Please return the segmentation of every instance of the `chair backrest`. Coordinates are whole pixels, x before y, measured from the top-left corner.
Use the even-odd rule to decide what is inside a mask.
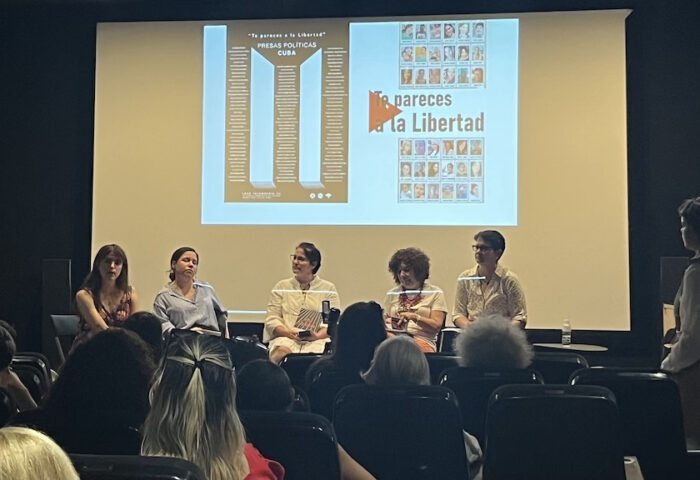
[[[10,420],[14,417],[17,412],[17,408],[15,403],[12,397],[4,389],[0,388],[0,427],[7,425]]]
[[[564,351],[560,352],[535,352],[535,356],[531,368],[538,371],[542,376],[546,384],[564,384],[568,383],[570,375],[577,370],[589,367],[587,360],[581,355],[574,352],[569,352]]]
[[[305,376],[310,365],[323,356],[319,354],[291,353],[285,356],[280,363],[281,368],[283,368],[289,377],[292,385],[305,389]]]
[[[224,338],[221,339],[227,348],[234,368],[239,369],[249,362],[258,359],[268,359],[269,355],[267,347],[257,341],[248,338],[240,337],[236,337],[228,339]]]
[[[263,337],[264,326],[264,322],[247,322],[229,321],[227,324],[228,333],[230,338],[241,337],[253,339],[257,342],[261,341]]]
[[[49,388],[42,372],[40,369],[30,362],[17,361],[13,357],[12,368],[19,378],[22,383],[27,389],[36,403],[39,404],[43,398],[48,393]]]
[[[442,329],[439,334],[438,343],[438,352],[443,353],[454,353],[454,340],[462,330],[460,328],[452,327],[448,327]]]
[[[80,476],[81,480],[206,480],[206,476],[198,466],[188,461],[179,458],[169,457],[162,457],[107,455],[79,455],[73,454],[69,457]]]
[[[329,421],[317,415],[299,412],[272,412],[240,411],[240,417],[245,427],[248,439],[266,458],[277,461],[285,467],[285,480],[335,480],[340,478],[340,471],[338,453],[338,446],[333,428]]]
[[[485,480],[524,480],[528,479],[549,480],[625,480],[625,474],[618,414],[613,394],[607,389],[595,386],[545,385],[506,385],[497,389],[492,395],[488,409],[484,467],[483,474]]]
[[[431,381],[431,384],[435,385],[439,384],[440,376],[445,370],[458,366],[458,357],[453,354],[447,353],[425,353],[429,368]]]
[[[440,379],[440,384],[454,391],[457,396],[464,430],[475,436],[483,446],[485,438],[485,424],[489,399],[493,391],[500,386],[508,384],[539,384],[544,383],[537,371],[526,369],[521,370],[487,371],[465,367],[453,367],[443,372]]]
[[[572,385],[599,385],[610,389],[616,397],[621,423],[623,438],[623,450],[625,455],[636,456],[646,480],[673,478],[683,478],[687,453],[684,434],[682,412],[678,388],[675,382],[665,373],[658,370],[648,370],[605,368],[598,367],[577,371],[571,379]]]
[[[37,370],[41,372],[41,380],[44,384],[44,388],[49,389],[52,383],[52,378],[51,369],[47,358],[43,354],[35,352],[18,352],[13,356],[13,361],[31,364],[35,366]]]
[[[80,324],[80,317],[77,315],[65,315],[51,314],[50,316],[54,331],[54,339],[60,361],[64,363],[65,359],[73,340],[78,333]]]
[[[377,478],[393,480],[468,479],[469,475],[459,410],[454,393],[448,389],[438,386],[385,387],[366,385],[353,385],[342,389],[337,396],[334,405],[334,424],[339,442],[347,452]]]
[[[364,383],[359,374],[349,374],[332,370],[321,370],[314,374],[314,377],[308,387],[308,393],[310,408],[311,412],[321,415],[330,420],[332,420],[334,401],[339,391],[349,385]]]

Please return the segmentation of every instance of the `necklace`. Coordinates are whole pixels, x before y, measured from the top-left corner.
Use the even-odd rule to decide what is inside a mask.
[[[408,310],[418,304],[422,299],[422,286],[418,293],[413,296],[409,298],[404,287],[402,287],[402,291],[399,296],[399,305],[400,309],[404,310]]]

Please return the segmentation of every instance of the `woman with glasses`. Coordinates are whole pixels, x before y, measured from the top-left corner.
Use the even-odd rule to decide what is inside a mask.
[[[423,352],[435,352],[437,348],[437,336],[443,325],[448,309],[443,291],[438,287],[428,282],[430,263],[428,256],[418,248],[407,248],[396,251],[390,259],[388,267],[397,286],[386,293],[384,304],[384,315],[389,331],[394,333],[404,332],[412,336],[415,343]]]
[[[516,275],[498,263],[505,249],[505,239],[500,232],[493,230],[486,230],[477,233],[474,237],[475,242],[472,246],[477,265],[461,273],[457,281],[457,288],[453,313],[453,320],[456,327],[464,328],[478,319],[481,315],[497,314],[508,318],[513,324],[524,328],[527,320],[525,298],[522,288]]]
[[[154,312],[161,321],[163,334],[173,329],[184,329],[202,333],[228,336],[227,327],[227,310],[223,307],[211,285],[195,280],[199,262],[199,254],[192,247],[180,247],[171,256],[169,277],[171,281],[157,295],[154,301]]]
[[[250,444],[246,443],[244,430],[236,409],[236,388],[233,369],[227,349],[219,339],[203,335],[177,335],[171,341],[162,364],[156,372],[151,390],[151,408],[144,424],[144,433],[141,451],[142,455],[179,457],[198,465],[210,480],[241,480],[245,478],[272,480],[284,478],[284,470],[278,463],[266,459]]]
[[[268,303],[264,338],[269,340],[270,360],[277,363],[290,353],[322,353],[329,338],[326,326],[318,324],[324,300],[329,302],[330,308],[339,308],[339,297],[334,284],[319,277],[317,273],[321,265],[321,253],[313,243],[303,242],[296,247],[295,252],[291,255],[292,277],[280,281],[273,287]]]

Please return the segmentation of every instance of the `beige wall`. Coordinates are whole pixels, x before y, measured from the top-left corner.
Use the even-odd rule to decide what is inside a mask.
[[[337,285],[343,307],[358,300],[381,300],[393,281],[385,266],[391,254],[398,248],[417,245],[431,257],[431,279],[444,289],[451,305],[456,276],[473,262],[470,246],[477,227],[387,227],[249,226],[200,225],[201,174],[201,55],[202,47],[201,22],[182,23],[102,24],[98,26],[96,89],[93,252],[104,243],[120,243],[129,255],[132,283],[139,291],[143,308],[149,308],[156,293],[166,281],[170,253],[181,245],[193,245],[202,256],[198,278],[214,285],[223,303],[231,310],[264,310],[270,288],[278,280],[291,275],[288,256],[299,241],[313,241],[324,253],[320,275]],[[574,329],[629,330],[629,300],[624,23],[627,11],[520,14],[519,195],[518,227],[501,228],[509,245],[501,262],[517,272],[526,291],[531,328],[560,328],[562,318],[570,317]]]

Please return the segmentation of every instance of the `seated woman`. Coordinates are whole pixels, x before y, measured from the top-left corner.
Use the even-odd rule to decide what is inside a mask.
[[[287,412],[292,410],[295,397],[295,391],[286,372],[279,366],[271,362],[263,360],[254,360],[243,367],[237,375],[238,393],[237,402],[239,410],[251,410],[277,412]],[[375,478],[352,458],[339,444],[338,447],[339,461],[342,480],[370,480]]]
[[[430,385],[430,375],[428,363],[424,353],[407,336],[398,336],[387,339],[377,347],[370,368],[363,375],[365,382],[370,385],[387,386]],[[465,431],[463,432],[468,463],[473,465],[479,462],[483,454],[477,438]]]
[[[327,327],[322,326],[316,331],[307,331],[295,325],[302,309],[319,314],[322,309],[322,301],[327,300],[332,308],[339,308],[339,297],[334,284],[319,277],[317,273],[321,265],[321,254],[314,244],[302,241],[291,256],[293,277],[280,281],[273,287],[268,303],[264,338],[269,341],[270,360],[278,364],[288,353],[322,353],[328,338]],[[299,331],[305,331],[307,335],[300,337]]]
[[[459,357],[458,361],[461,366],[485,370],[497,370],[520,369],[529,367],[534,357],[533,349],[527,339],[525,332],[520,328],[511,324],[508,318],[496,314],[492,315],[482,315],[479,320],[460,333],[455,340],[455,349]]]
[[[67,454],[50,438],[44,434],[28,428],[20,427],[6,427],[0,429],[0,478],[7,479],[40,480],[46,479],[59,480],[79,480],[79,476]]]
[[[141,455],[181,457],[197,465],[207,474],[209,480],[284,479],[284,469],[278,463],[266,459],[250,444],[246,443],[244,430],[236,410],[236,386],[233,369],[227,349],[218,339],[203,335],[175,336],[167,349],[163,363],[156,373],[151,393],[151,409],[144,426],[144,434]]]
[[[128,263],[126,255],[122,248],[115,244],[102,246],[97,253],[93,262],[92,269],[78,291],[75,298],[77,308],[81,318],[81,329],[74,342],[74,346],[93,336],[101,331],[113,326],[122,326],[131,313],[138,310],[138,299],[135,289],[128,283]]]
[[[64,365],[58,378],[52,387],[42,409],[33,416],[24,418],[13,423],[31,426],[47,433],[68,453],[134,455],[139,453],[141,438],[139,431],[148,411],[148,392],[155,367],[149,347],[135,334],[120,328],[110,328],[77,346]]]
[[[376,302],[358,302],[346,308],[338,320],[337,332],[334,337],[335,349],[332,355],[321,358],[312,364],[306,374],[306,381],[307,393],[311,383],[319,372],[334,372],[348,379],[348,383],[362,383],[360,374],[369,367],[375,349],[387,336],[382,315],[382,308]]]
[[[35,409],[37,406],[29,391],[17,375],[12,369],[11,364],[16,351],[16,332],[13,327],[6,322],[0,320],[0,388],[6,391],[15,406],[20,411]]]
[[[171,256],[169,277],[171,281],[156,296],[153,307],[155,315],[161,320],[163,333],[167,333],[174,328],[191,330],[201,333],[206,333],[228,337],[227,326],[227,310],[223,307],[211,285],[195,280],[199,262],[199,255],[192,247],[180,247]]]
[[[405,331],[411,336],[423,352],[435,352],[438,333],[442,327],[448,310],[443,291],[438,287],[428,282],[430,264],[428,256],[418,248],[405,248],[394,253],[389,262],[389,269],[397,286],[387,293],[384,303],[384,310],[385,320],[391,323],[390,331]]]

